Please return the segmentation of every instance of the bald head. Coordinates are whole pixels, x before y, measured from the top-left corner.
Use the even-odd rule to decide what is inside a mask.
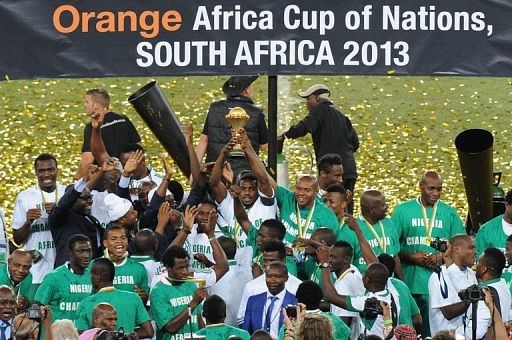
[[[442,181],[441,177],[437,172],[433,171],[426,171],[423,175],[419,183],[419,187],[421,192],[421,200],[423,205],[427,207],[434,206],[439,199],[441,194],[442,188]]]
[[[117,312],[115,308],[111,304],[107,303],[99,303],[93,310],[93,327],[96,327],[113,331],[116,329],[117,323]]]
[[[138,231],[134,239],[134,242],[136,253],[142,255],[154,255],[158,246],[158,240],[155,235],[154,231],[150,229],[143,229]]]
[[[385,202],[385,198],[381,192],[377,190],[369,190],[364,192],[360,200],[361,210],[362,215],[371,223],[375,223],[384,218],[385,218],[387,211],[387,206]]]
[[[424,172],[420,180],[420,182],[424,182],[429,179],[432,179],[442,181],[442,179],[439,173],[435,171],[429,170],[428,170]]]
[[[450,243],[452,247],[452,248],[457,246],[464,245],[468,244],[473,242],[470,236],[469,235],[461,234],[459,235],[457,235],[451,238]]]

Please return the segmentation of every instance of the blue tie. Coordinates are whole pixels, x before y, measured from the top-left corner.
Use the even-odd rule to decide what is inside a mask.
[[[271,317],[275,301],[279,298],[275,296],[271,296],[269,297],[271,301],[266,313],[264,325],[264,330],[268,332],[270,332],[271,321]],[[4,339],[0,339],[1,340],[6,340]]]
[[[6,340],[6,334],[5,332],[8,327],[10,327],[10,324],[5,322],[0,327],[0,340]]]

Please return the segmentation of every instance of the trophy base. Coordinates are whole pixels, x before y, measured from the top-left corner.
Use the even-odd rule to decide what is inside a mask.
[[[241,149],[233,149],[228,153],[228,157],[231,158],[245,158],[245,154],[243,150]]]

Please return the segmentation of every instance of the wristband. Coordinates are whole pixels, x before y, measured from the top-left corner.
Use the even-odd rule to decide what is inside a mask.
[[[393,323],[392,319],[385,319],[384,321],[384,325],[387,326],[392,325],[392,321]]]
[[[212,240],[216,240],[216,236],[215,235],[213,236],[210,238],[209,237],[209,242],[214,241]]]
[[[318,266],[318,267],[323,268],[330,268],[330,264],[327,262],[321,262],[323,263],[319,263]]]
[[[191,230],[183,228],[182,228],[178,231],[181,231],[187,234],[191,234]]]

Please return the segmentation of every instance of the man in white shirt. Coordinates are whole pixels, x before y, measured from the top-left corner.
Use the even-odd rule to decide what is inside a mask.
[[[16,198],[12,221],[13,237],[15,243],[19,245],[23,245],[25,249],[34,251],[34,260],[31,270],[33,277],[33,282],[35,289],[42,281],[45,274],[53,270],[56,256],[56,249],[48,221],[48,215],[53,208],[58,202],[65,192],[65,186],[57,182],[58,170],[56,158],[50,154],[45,153],[38,156],[35,160],[34,165],[35,173],[38,183],[34,186],[20,192]]]
[[[466,303],[459,298],[458,293],[462,290],[477,283],[476,275],[471,268],[474,264],[475,260],[476,250],[472,239],[467,235],[459,235],[452,238],[447,251],[442,255],[446,265],[441,266],[441,271],[432,273],[428,283],[429,293],[429,317],[431,334],[435,334],[441,330],[450,330],[455,329],[463,324],[463,316],[467,307]]]
[[[264,273],[246,284],[242,296],[239,309],[237,315],[237,322],[239,325],[243,323],[245,315],[248,300],[250,296],[260,294],[267,291],[266,280],[266,275]],[[271,251],[264,251],[263,256],[265,266],[273,262],[280,262],[284,264],[286,263],[286,252],[284,243],[277,241],[269,241],[264,249],[278,249]],[[287,279],[285,283],[286,290],[293,294],[296,292],[301,282],[298,278],[287,272]]]
[[[5,217],[3,209],[0,208],[0,263],[5,263],[7,259],[9,256],[9,246],[8,239],[6,233],[6,228],[7,226],[5,222]]]
[[[488,289],[493,297],[495,305],[501,307],[498,309],[505,324],[509,321],[509,312],[512,302],[510,291],[508,286],[505,281],[501,276],[506,263],[506,259],[501,250],[494,248],[487,248],[483,253],[478,262],[476,270],[476,275],[478,282],[478,288]],[[476,318],[477,316],[476,338],[481,339],[485,336],[492,326],[493,317],[490,312],[482,297],[481,300],[473,300],[472,303],[477,303],[477,307]],[[472,318],[474,317],[471,304],[470,304],[467,311],[468,317],[464,325],[457,327],[457,334],[464,335],[466,339],[472,339]]]
[[[247,214],[249,220],[254,227],[258,229],[263,222],[268,219],[272,219],[276,218],[277,206],[274,196],[274,192],[270,184],[266,170],[264,165],[255,152],[245,132],[240,133],[241,144],[252,171],[245,170],[240,172],[237,178],[236,184],[240,189],[238,196]],[[214,198],[217,204],[219,212],[223,217],[227,223],[227,234],[237,242],[237,253],[236,260],[249,271],[251,270],[253,251],[252,246],[246,243],[247,236],[240,224],[238,222],[234,212],[234,200],[228,191],[225,184],[221,180],[223,170],[225,166],[225,158],[234,146],[234,140],[231,140],[221,151],[212,171],[209,183]]]
[[[273,339],[276,339],[280,328],[283,324],[283,317],[282,308],[291,305],[296,305],[296,300],[295,295],[286,290],[285,284],[288,279],[288,274],[287,269],[284,263],[275,261],[267,265],[265,269],[265,275],[266,291],[255,295],[250,296],[247,302],[245,310],[244,320],[240,327],[251,333],[257,330],[262,329],[270,333]]]
[[[229,270],[214,286],[210,288],[208,292],[210,296],[215,294],[221,297],[226,302],[226,314],[225,323],[232,326],[237,326],[237,314],[240,304],[241,297],[246,284],[253,279],[252,278],[251,274],[238,264],[235,258],[237,250],[237,244],[233,239],[226,237],[220,237],[218,241],[226,255],[228,260]]]
[[[356,296],[363,295],[365,292],[361,274],[355,266],[351,264],[353,253],[352,247],[348,242],[342,241],[337,241],[330,249],[330,257],[329,261],[330,269],[336,276],[336,280],[334,284],[336,291],[339,295]],[[360,323],[361,321],[359,313],[346,310],[331,303],[331,312],[340,317],[351,329],[351,338],[357,338],[360,333]]]

